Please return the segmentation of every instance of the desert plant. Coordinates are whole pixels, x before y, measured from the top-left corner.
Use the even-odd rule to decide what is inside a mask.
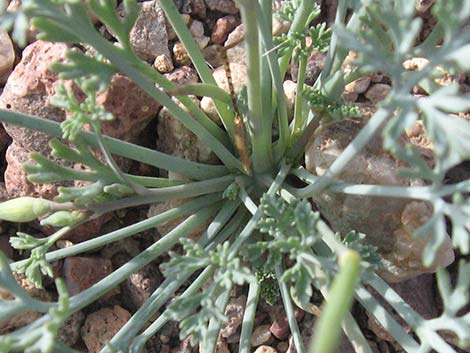
[[[272,39],[272,0],[237,0],[244,25],[248,78],[245,97],[241,94],[237,103],[215,84],[212,74],[172,0],[161,0],[159,4],[188,53],[203,83],[179,89],[135,55],[128,40],[139,11],[135,0],[123,0],[123,18],[117,15],[115,0],[63,0],[24,0],[17,13],[3,13],[2,24],[13,28],[13,37],[21,44],[25,44],[25,30],[33,23],[40,39],[94,47],[93,55],[71,48],[64,63],[53,65],[63,80],[73,80],[87,98],[80,103],[70,89],[60,88],[54,103],[70,113],[62,124],[7,110],[0,110],[0,121],[42,131],[55,138],[50,143],[53,157],[88,167],[80,171],[60,165],[39,153],[31,156],[35,164],[24,165],[31,182],[44,183],[78,179],[89,183],[79,188],[61,187],[54,202],[27,198],[10,201],[27,205],[21,212],[13,212],[8,205],[0,209],[0,218],[21,222],[49,214],[41,223],[61,227],[57,232],[42,240],[21,232],[10,240],[15,248],[31,250],[30,258],[9,264],[0,252],[0,284],[14,296],[14,300],[0,300],[0,313],[3,321],[25,311],[38,311],[45,315],[27,326],[0,337],[0,352],[75,352],[55,339],[59,328],[68,316],[90,304],[180,242],[185,255],[170,252],[170,261],[162,266],[166,279],[100,352],[141,352],[147,340],[172,319],[181,320],[181,338],[191,336],[192,343],[200,343],[203,352],[214,352],[232,286],[248,284],[248,299],[240,338],[239,353],[248,353],[257,305],[267,273],[277,282],[297,351],[306,352],[293,312],[296,305],[310,312],[312,291],[316,287],[328,301],[313,347],[314,352],[332,352],[340,325],[358,352],[372,352],[362,331],[348,310],[353,295],[407,352],[455,352],[440,334],[443,329],[456,335],[459,347],[469,347],[470,314],[459,313],[469,302],[469,264],[462,260],[457,282],[453,288],[445,270],[439,268],[438,281],[445,309],[440,318],[423,320],[378,274],[383,258],[361,233],[336,234],[311,206],[323,192],[390,199],[401,198],[432,203],[432,215],[414,234],[427,242],[423,257],[425,266],[441,264],[438,251],[446,239],[445,217],[452,222],[452,245],[463,254],[469,253],[470,205],[470,180],[444,185],[446,172],[470,157],[470,124],[447,115],[470,109],[470,101],[453,83],[442,87],[434,81],[436,73],[452,74],[469,70],[470,33],[462,29],[470,16],[470,0],[435,1],[433,13],[439,22],[424,42],[415,44],[422,21],[414,16],[414,1],[340,0],[333,33],[322,24],[310,26],[320,12],[313,0],[287,0],[278,15],[292,23],[288,34]],[[186,126],[220,159],[220,166],[196,163],[104,136],[100,125],[113,117],[96,104],[96,94],[107,87],[114,73],[124,73]],[[59,303],[41,302],[28,297],[10,271],[23,271],[34,285],[41,286],[43,275],[52,275],[51,262],[103,246],[185,215],[185,220],[125,265],[85,291],[69,298],[61,281],[57,280]],[[309,138],[329,123],[342,124],[342,120],[358,115],[358,109],[341,103],[344,86],[358,77],[379,71],[390,76],[392,90],[359,132],[322,175],[311,175],[301,164]],[[383,137],[383,147],[409,167],[401,175],[429,182],[422,186],[347,184],[338,178],[347,165],[379,131]],[[74,227],[103,214],[128,207],[189,198],[186,203],[135,224],[63,249],[48,251],[52,245]],[[111,156],[118,155],[185,176],[185,181],[125,174]],[[401,141],[402,134],[421,118],[433,146],[434,166],[429,166],[413,145]],[[290,124],[282,84],[291,58],[299,63],[294,118]],[[313,88],[304,84],[308,55],[314,50],[328,51],[325,65]],[[187,95],[193,93],[212,97],[219,113],[221,126],[211,121]],[[374,289],[416,333],[408,334],[370,292]],[[90,18],[92,12],[115,36],[118,43],[111,43],[96,30]],[[405,71],[403,61],[417,56],[430,60],[422,71]],[[349,49],[358,52],[357,68],[347,74],[340,70]],[[203,224],[208,225],[197,240],[187,239],[186,235]],[[418,84],[429,95],[418,99],[409,92]],[[183,287],[189,278],[194,279],[189,287]],[[160,309],[163,313],[149,323]],[[95,156],[98,149],[105,161]]]

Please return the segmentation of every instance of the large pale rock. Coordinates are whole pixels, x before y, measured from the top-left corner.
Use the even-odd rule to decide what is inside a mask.
[[[15,53],[14,49],[13,44],[7,32],[0,30],[0,83],[4,83],[6,80],[13,67],[14,62],[15,58]]]
[[[407,199],[349,195],[326,190],[314,199],[322,214],[330,223],[333,229],[344,234],[353,229],[366,234],[369,242],[378,247],[380,253],[383,258],[384,267],[380,273],[389,282],[399,282],[426,272],[433,272],[436,268],[448,266],[454,259],[450,238],[447,236],[438,251],[434,264],[428,268],[422,264],[421,258],[427,239],[416,239],[412,236],[413,232],[429,220],[432,214],[431,204]],[[368,184],[398,186],[424,186],[423,180],[414,180],[397,176],[397,169],[401,167],[400,162],[383,151],[381,138],[376,137],[349,163],[338,177],[341,181],[357,184]],[[306,166],[308,170],[321,176],[358,133],[364,124],[360,121],[344,120],[324,127],[309,144],[306,154]]]
[[[163,11],[160,6],[159,1],[156,0],[150,1],[139,3],[140,11],[139,15],[133,28],[130,33],[130,41],[133,48],[139,57],[150,62],[153,62],[157,56],[163,54],[170,57],[168,46],[168,35],[166,27],[166,22]]]

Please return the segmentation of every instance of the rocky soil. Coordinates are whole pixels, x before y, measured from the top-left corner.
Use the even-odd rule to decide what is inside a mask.
[[[98,97],[98,102],[115,115],[115,121],[104,123],[103,130],[107,135],[133,142],[194,161],[217,164],[217,159],[192,133],[124,76],[116,74],[109,89]],[[57,90],[58,76],[48,69],[49,65],[64,58],[67,45],[36,41],[32,28],[29,43],[23,50],[13,44],[8,33],[0,30],[0,107],[62,122],[68,113],[51,105],[50,100]],[[419,226],[429,215],[428,205],[399,200],[394,204],[377,210],[377,214],[386,213],[391,216],[384,222],[380,221],[380,232],[373,223],[363,232],[382,234],[385,225],[391,242],[380,249],[391,264],[384,276],[407,302],[425,318],[437,316],[440,305],[433,276],[419,266],[420,249],[413,248],[401,229],[406,225]],[[61,340],[81,351],[95,353],[120,328],[162,282],[158,263],[167,260],[163,257],[128,278],[123,284],[95,303],[72,316],[60,333]],[[139,56],[177,85],[198,81],[198,77],[185,50],[168,24],[157,0],[140,3],[140,15],[130,37],[134,49]],[[220,48],[243,35],[238,9],[232,0],[175,0],[185,21],[209,64],[214,68],[213,75],[219,86],[228,89]],[[43,134],[5,124],[0,130],[0,200],[27,195],[54,198],[59,184],[35,185],[28,182],[20,164],[30,161],[29,154],[34,151],[49,155],[48,137]],[[53,265],[57,276],[64,276],[69,291],[73,295],[86,289],[129,260],[151,244],[173,225],[166,226],[137,235],[94,252],[68,258]],[[295,351],[282,305],[261,303],[256,319],[255,328],[251,341],[255,353],[291,353]],[[122,227],[174,206],[168,202],[145,208],[138,208],[103,217],[75,230],[58,243],[57,247],[65,247]],[[352,120],[341,129],[336,126],[326,128],[309,147],[313,149],[306,161],[307,168],[319,175],[331,163],[331,159],[344,148],[345,134],[350,138],[359,125]],[[367,182],[392,185],[409,185],[410,181],[392,179],[396,162],[382,152],[376,141],[371,148],[358,157],[356,167],[363,170],[366,164],[371,170],[360,176],[345,171],[344,180],[352,182]],[[345,100],[359,105],[365,115],[370,115],[374,108],[390,91],[390,80],[383,74],[377,73],[359,79],[347,85],[344,94]],[[226,311],[228,320],[221,331],[217,353],[238,352],[237,342],[246,301],[246,289],[237,287]],[[183,353],[198,352],[198,347],[191,348],[188,340],[179,341],[177,323],[171,322],[146,345],[146,353]],[[379,324],[365,314],[359,307],[354,307],[354,313],[370,342],[375,353],[402,352]],[[343,225],[334,222],[342,214],[350,213],[350,208],[359,202],[353,198],[332,200],[332,196],[326,194],[317,204],[335,229],[341,230]],[[240,90],[247,80],[243,44],[229,50],[228,54],[235,91]],[[18,229],[16,224],[1,223],[0,248],[11,260],[18,260],[28,255],[12,249],[7,239]],[[18,281],[33,297],[52,301],[56,296],[51,281],[46,281],[45,291],[33,288],[22,275],[18,275]],[[322,68],[324,54],[312,53],[307,68],[307,83],[313,83]],[[304,340],[308,342],[316,316],[298,311],[296,315]],[[288,79],[283,85],[291,114],[295,95],[296,65],[291,65]],[[0,322],[0,334],[35,320],[34,313],[28,313],[7,322]],[[426,36],[434,22],[426,1],[417,1],[418,14],[425,20],[422,36]],[[160,171],[135,163],[119,161],[123,169],[143,175],[157,176]],[[217,119],[212,99],[192,97],[210,117]],[[322,0],[322,18],[330,22],[334,16],[335,1]],[[41,228],[36,221],[22,228],[40,237],[53,230]],[[447,242],[442,250],[442,264],[450,264],[455,256]],[[417,128],[409,133],[409,139],[422,141],[424,133]],[[338,353],[355,352],[344,338]],[[356,210],[358,218],[372,207],[369,203],[359,200],[364,206]],[[468,178],[468,166],[456,172],[455,178]],[[418,70],[423,63],[418,59],[409,63],[410,70]],[[459,77],[463,90],[469,90],[468,77]],[[286,23],[275,22],[274,26],[280,31],[287,30]],[[112,33],[98,23],[101,31],[112,38]],[[0,298],[9,299],[9,293],[1,289]],[[389,180],[383,173],[385,169],[390,172]],[[379,245],[384,239],[376,237],[375,242]],[[320,149],[326,152],[320,155],[314,151]],[[345,65],[344,70],[351,70],[350,65]],[[321,304],[320,296],[315,304]],[[350,53],[351,62],[355,53]]]

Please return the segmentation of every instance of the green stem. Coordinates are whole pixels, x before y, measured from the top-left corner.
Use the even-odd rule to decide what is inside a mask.
[[[209,206],[221,200],[221,194],[211,194],[186,203],[134,224],[106,234],[96,238],[91,239],[69,247],[50,252],[45,255],[46,260],[50,262],[85,252],[91,251],[102,247],[110,243],[121,240],[159,225],[176,218],[181,217],[198,210]],[[9,265],[13,271],[19,266],[23,264],[27,260],[20,260]]]
[[[307,57],[303,55],[300,55],[299,68],[297,82],[297,93],[295,98],[294,119],[294,127],[292,133],[290,144],[291,146],[295,144],[302,133],[305,129],[304,129],[306,118],[303,113],[304,113],[303,104],[303,98],[302,91],[303,91],[306,74],[307,62]],[[305,47],[305,38],[302,44],[302,49],[306,48]]]
[[[228,176],[175,186],[161,188],[151,189],[148,190],[146,195],[139,195],[117,200],[105,202],[88,206],[87,208],[95,213],[96,217],[97,216],[117,210],[125,208],[138,206],[152,203],[178,199],[183,199],[217,192],[225,190],[235,178],[229,174]]]
[[[262,96],[260,66],[259,40],[257,22],[258,9],[256,1],[248,0],[238,0],[243,24],[244,24],[247,71],[247,75],[250,79],[247,82],[248,106],[248,115],[249,129],[252,145],[253,170],[257,173],[262,173],[270,170],[272,166],[272,145],[271,136],[272,132],[271,117],[264,117],[262,102],[260,98]]]
[[[338,345],[342,322],[344,317],[348,312],[353,302],[354,290],[359,280],[361,259],[358,253],[352,250],[346,250],[339,258],[340,269],[335,277],[328,294],[328,300],[326,305],[322,310],[320,317],[315,326],[313,340],[308,353],[333,353]]]
[[[216,83],[212,75],[211,71],[208,67],[205,60],[200,51],[191,34],[182,20],[180,14],[173,1],[169,0],[161,0],[160,4],[173,28],[179,38],[183,44],[202,80],[205,83],[216,85]],[[232,140],[234,135],[234,115],[227,105],[216,101],[213,101],[218,111],[225,128]]]
[[[111,153],[131,159],[159,168],[165,169],[180,174],[189,178],[198,180],[221,176],[227,174],[227,168],[223,166],[206,165],[171,156],[151,149],[143,147],[106,136],[103,137]],[[16,112],[4,110],[0,110],[0,121],[42,132],[46,133],[52,137],[61,138],[62,134],[60,123]],[[95,134],[83,130],[79,135],[82,140],[88,145],[95,147],[99,147]]]
[[[242,323],[242,327],[239,342],[239,349],[238,353],[251,353],[251,338],[253,330],[255,318],[256,311],[260,295],[260,285],[256,282],[250,283],[248,295]]]
[[[275,270],[276,275],[281,294],[282,301],[284,306],[290,329],[294,342],[296,350],[299,353],[305,352],[305,350],[301,334],[296,320],[293,306],[288,289],[286,283],[282,280],[283,272],[281,265],[276,265]]]

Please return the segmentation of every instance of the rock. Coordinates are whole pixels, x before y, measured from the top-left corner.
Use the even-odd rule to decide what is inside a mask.
[[[26,311],[18,314],[7,320],[0,320],[0,334],[4,334],[15,329],[22,327],[34,321],[43,315],[42,313],[31,311]],[[26,279],[25,275],[14,272],[14,276],[19,285],[23,288],[28,295],[34,299],[41,301],[49,301],[51,300],[50,296],[47,291],[41,288],[37,288]],[[0,286],[0,300],[13,300],[14,296],[5,289]]]
[[[222,45],[227,39],[229,34],[233,29],[240,24],[240,20],[235,16],[231,15],[227,15],[218,19],[215,24],[212,30],[211,39],[213,43]]]
[[[14,49],[13,44],[7,32],[0,30],[0,84],[5,82],[13,67],[15,59],[15,53]]]
[[[430,62],[429,59],[420,57],[414,57],[403,62],[403,67],[405,70],[414,71],[420,71],[424,69]]]
[[[358,93],[352,92],[350,93],[343,93],[342,97],[345,102],[355,102],[358,98],[359,97]]]
[[[139,57],[146,61],[153,62],[157,56],[164,54],[170,57],[168,46],[168,36],[166,28],[166,22],[165,17],[158,0],[157,0],[143,2],[138,4],[140,8],[140,12],[134,26],[129,35],[131,45]]]
[[[257,348],[254,353],[277,353],[277,351],[273,348],[269,346],[264,345]]]
[[[175,40],[177,38],[177,34],[176,33],[169,22],[169,20],[166,25],[166,29],[168,37],[168,40],[171,41]],[[189,24],[191,20],[191,16],[187,14],[180,14],[181,16],[182,21],[187,25]]]
[[[189,65],[191,64],[191,60],[186,50],[181,42],[176,42],[174,45],[173,49],[173,53],[174,61],[177,66],[184,66]]]
[[[152,119],[156,117],[161,105],[143,91],[130,79],[120,74],[116,74],[112,79],[110,87],[105,91],[97,95],[97,104],[102,105],[109,112],[113,114],[114,120],[102,123],[102,132],[107,135],[112,137],[131,142],[135,142],[138,136]]]
[[[83,340],[87,348],[89,353],[98,353],[104,346],[119,330],[129,319],[131,315],[128,311],[117,305],[116,306],[101,309],[87,316],[87,317],[81,331]]]
[[[283,306],[275,306],[272,311],[274,320],[270,327],[271,332],[278,340],[283,340],[287,339],[290,333],[290,329],[287,317],[285,313],[285,310]],[[299,309],[295,309],[295,317],[298,323],[302,320],[304,313],[305,312]]]
[[[204,1],[205,0],[189,0],[189,3],[191,11],[191,15],[198,18],[203,19],[206,17],[206,5]]]
[[[227,58],[230,63],[237,63],[246,64],[245,48],[244,39],[244,33],[243,24],[240,24],[230,33],[224,45],[224,46],[228,46],[235,45],[227,51]],[[235,43],[239,43],[236,46]]]
[[[320,74],[322,70],[326,60],[326,53],[322,52],[315,51],[310,54],[308,59],[307,64],[305,75],[305,85],[313,85]],[[293,81],[297,82],[298,68],[298,63],[291,66],[290,73]]]
[[[22,169],[25,163],[33,163],[29,156],[31,152],[27,150],[20,145],[15,141],[8,148],[6,154],[7,168],[4,176],[6,189],[10,198],[25,196],[42,197],[42,198],[51,199],[57,195],[57,186],[72,186],[71,182],[54,183],[46,184],[33,184],[28,181],[26,172]],[[47,155],[48,151],[42,151],[43,154]],[[47,143],[42,149],[43,150],[48,147]]]
[[[272,22],[272,29],[273,35],[279,36],[279,35],[288,33],[289,29],[290,29],[291,23],[288,21],[283,20],[275,16],[274,15]]]
[[[112,269],[111,261],[109,259],[86,257],[80,257],[75,256],[71,257],[67,257],[64,261],[64,269],[63,267],[65,281],[70,295],[72,296],[77,294],[90,287],[111,273]]]
[[[369,76],[365,76],[355,80],[351,82],[345,86],[345,92],[348,93],[353,93],[360,94],[366,92],[371,82],[371,78]]]
[[[230,62],[229,67],[230,65],[231,76],[235,94],[238,94],[241,90],[246,84],[247,77],[246,68],[245,64],[243,64],[236,62]],[[203,97],[201,101],[201,108],[210,118],[216,122],[219,122],[219,117],[214,103],[212,99],[208,97]],[[226,72],[224,67],[219,67],[213,71],[213,76],[215,80],[219,87],[223,88],[227,93],[230,93],[228,83]]]
[[[202,22],[201,21],[193,20],[190,25],[189,28],[189,30],[193,36],[194,37],[203,37],[204,35],[204,26]]]
[[[204,49],[209,44],[210,40],[210,38],[206,36],[201,36],[203,37],[198,37],[194,38],[194,39],[200,50]]]
[[[65,119],[65,114],[61,109],[51,106],[49,102],[50,98],[55,94],[55,87],[57,79],[57,75],[49,70],[50,65],[55,62],[63,60],[67,48],[66,44],[37,41],[23,49],[23,58],[9,77],[2,94],[0,97],[0,108],[37,116],[51,120],[60,122]],[[22,147],[28,152],[37,151],[43,152],[49,154],[50,149],[47,144],[50,137],[43,133],[8,124],[4,124],[6,132]]]
[[[260,325],[262,326],[257,326],[254,330],[250,340],[251,344],[253,347],[257,347],[266,344],[271,341],[272,337],[272,335],[270,331],[270,325]]]
[[[195,83],[197,83],[199,80],[198,74],[197,74],[196,70],[189,66],[183,66],[179,68],[168,74],[163,75],[167,78],[167,79],[173,83],[178,86],[186,84]]]
[[[243,321],[243,317],[246,305],[246,296],[242,295],[242,296],[232,299],[227,306],[225,311],[225,315],[228,319],[223,323],[220,335],[225,338],[229,337],[235,334]]]
[[[172,62],[171,58],[164,54],[160,54],[162,55],[157,56],[153,64],[154,67],[161,73],[166,73],[171,72],[174,68],[173,62]]]
[[[202,51],[204,58],[210,66],[215,67],[216,67],[220,66],[224,64],[224,56],[222,52],[224,48],[220,45],[214,44],[215,45],[210,45],[204,48]]]
[[[77,311],[67,318],[62,327],[59,329],[57,339],[59,340],[68,346],[72,346],[77,342],[80,337],[80,331],[83,324],[85,318],[85,314],[81,311]]]
[[[153,263],[151,263],[135,273],[131,274],[121,286],[125,305],[132,310],[136,310],[143,305],[143,304],[162,282],[162,276],[158,270],[158,266]]]
[[[383,100],[387,97],[391,90],[391,86],[386,84],[378,83],[374,84],[373,84],[365,94],[366,98],[372,102],[374,104],[375,104]]]
[[[228,14],[237,14],[239,11],[233,0],[205,0],[206,5],[210,10],[215,11],[216,11]]]
[[[322,214],[330,223],[334,230],[344,234],[353,229],[366,234],[368,242],[378,247],[384,266],[380,273],[387,281],[398,282],[448,265],[455,260],[450,239],[447,235],[438,251],[435,263],[429,268],[422,266],[421,257],[427,238],[413,239],[411,234],[431,218],[432,208],[428,203],[398,198],[389,198],[349,195],[324,191],[315,201]],[[375,137],[348,165],[337,178],[342,181],[355,184],[366,184],[398,186],[416,186],[425,185],[422,180],[397,177],[397,169],[401,167],[401,163],[383,151],[381,137]],[[363,126],[363,122],[352,120],[345,120],[340,123],[333,123],[324,127],[308,145],[306,153],[306,168],[317,175],[322,175],[336,158],[337,158]]]

